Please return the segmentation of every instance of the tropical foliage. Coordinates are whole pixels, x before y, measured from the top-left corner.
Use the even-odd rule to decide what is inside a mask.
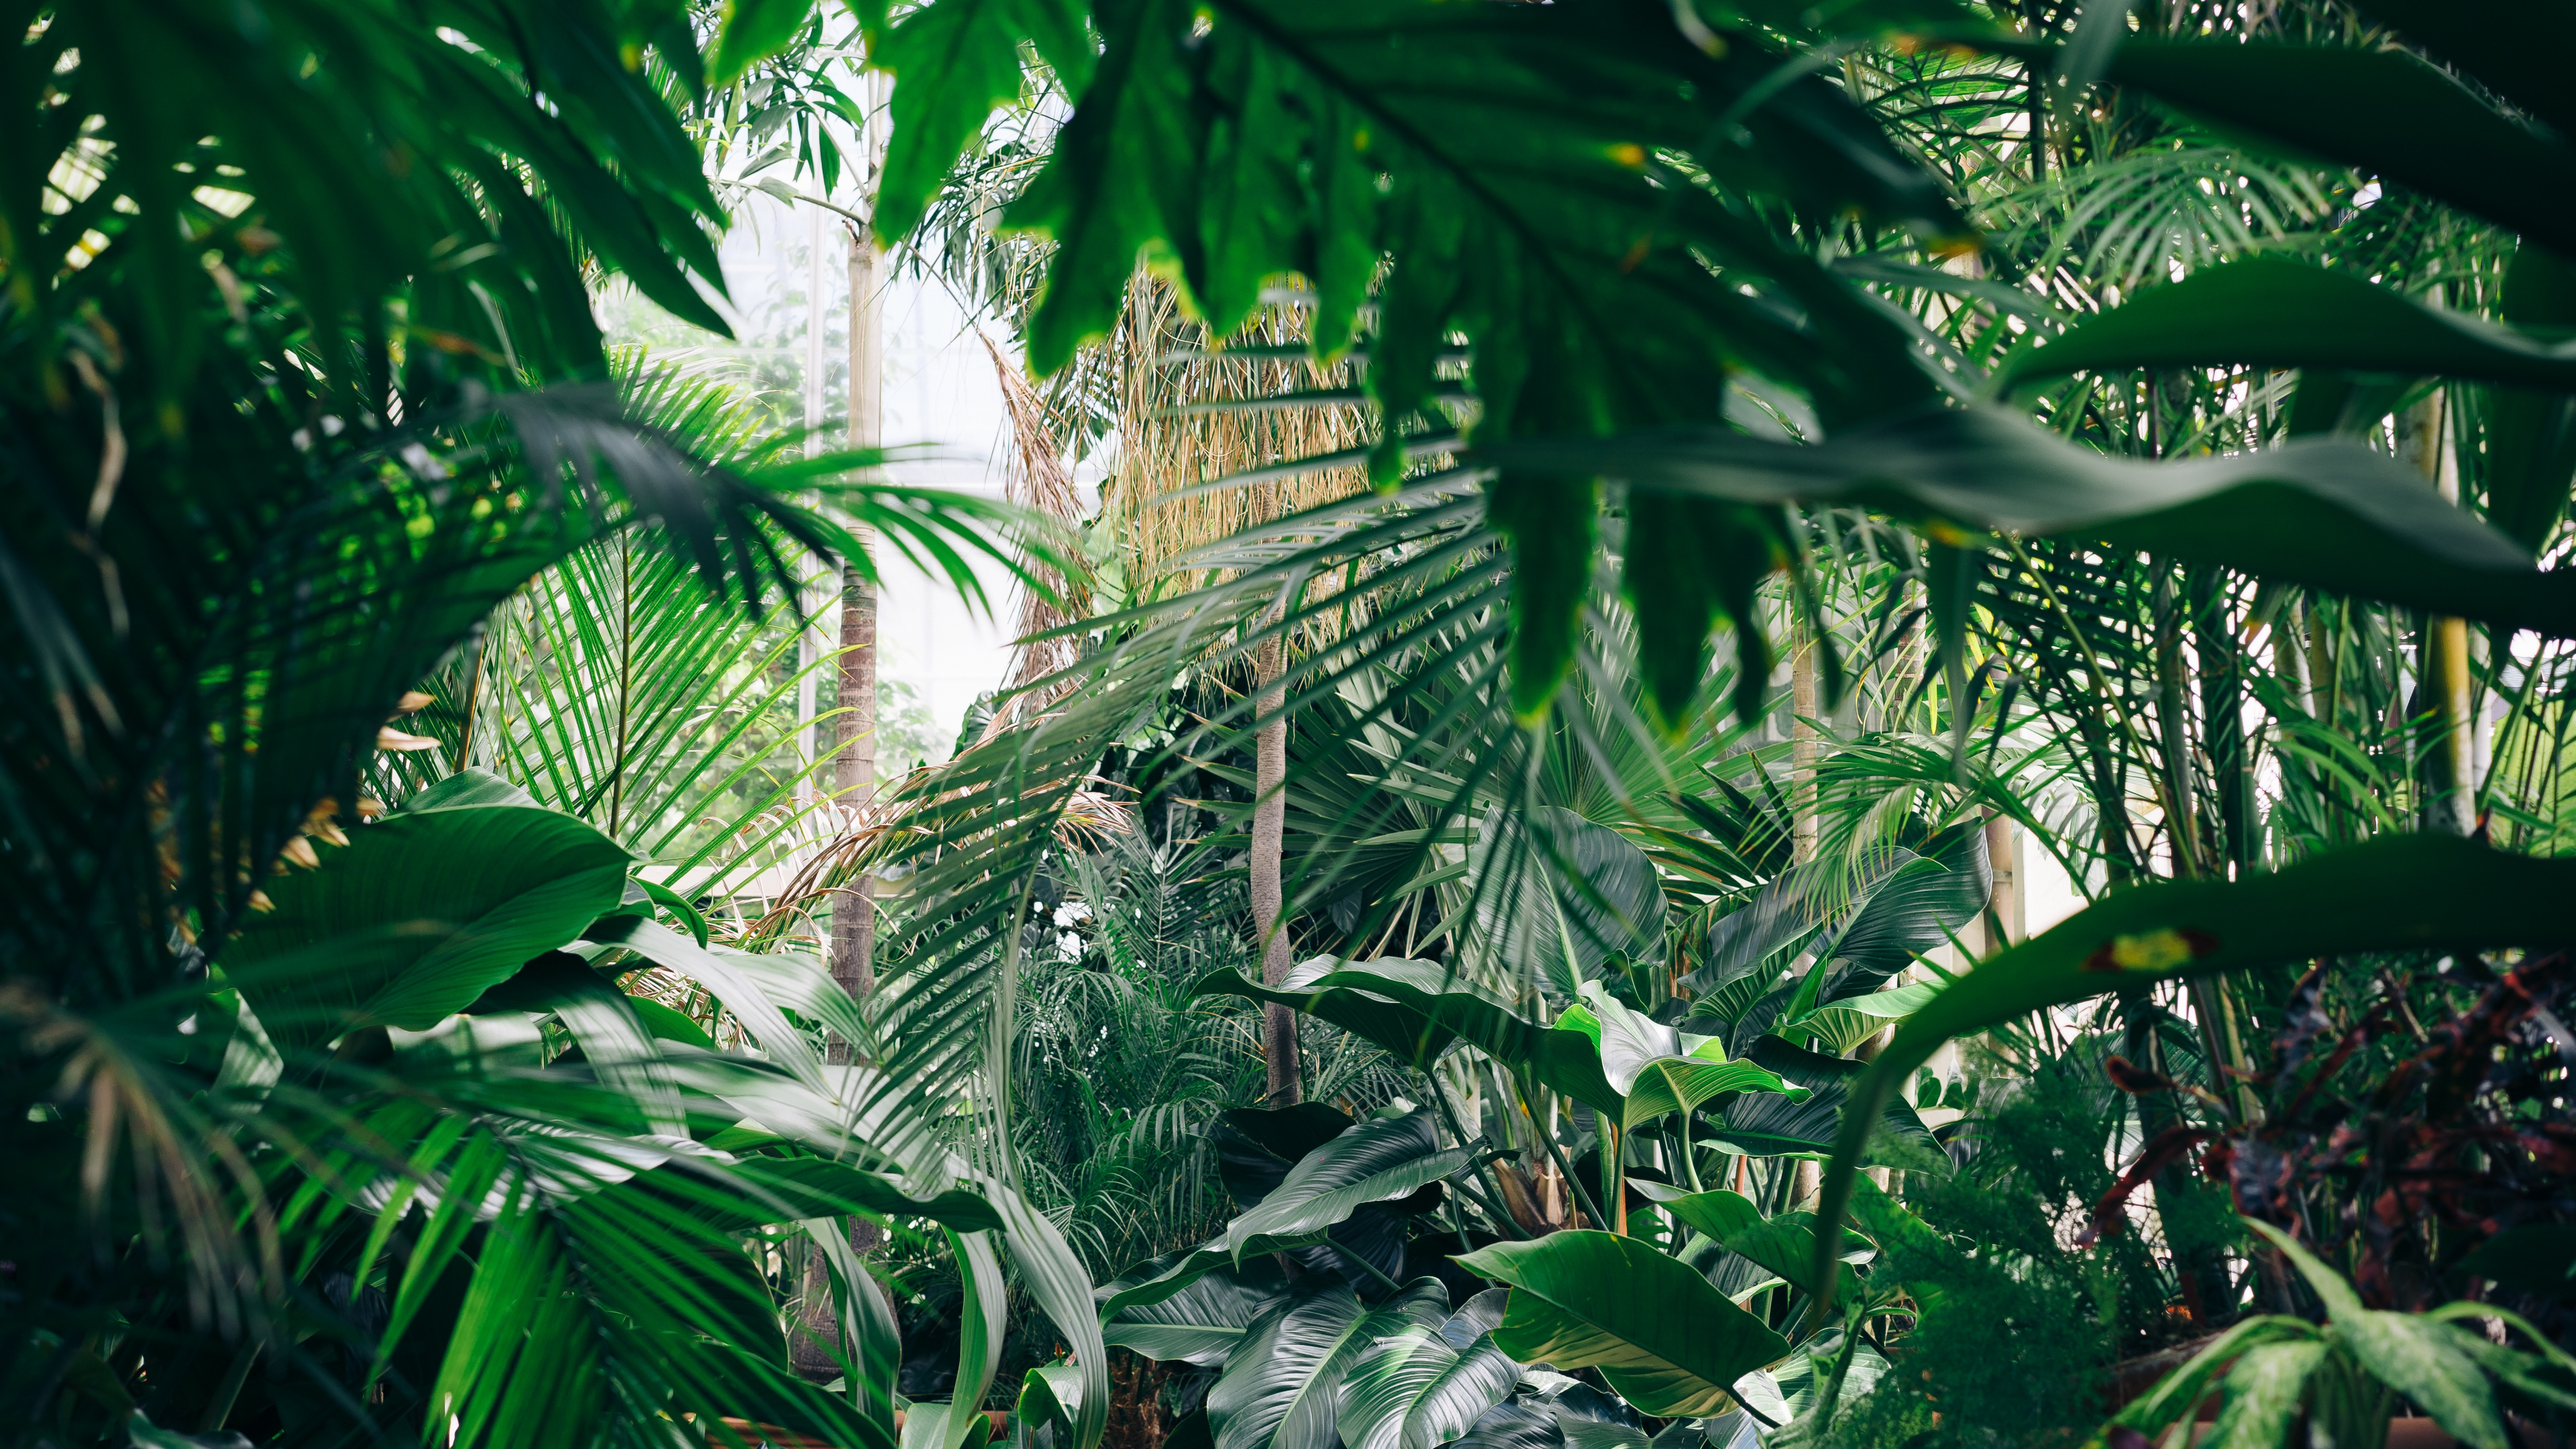
[[[2373,1443],[2404,1413],[2487,1449],[2576,1413],[2568,758],[2576,301],[2564,15],[2530,4],[2047,5],[1205,0],[403,6],[121,1],[30,9],[9,76],[29,137],[0,214],[5,847],[6,1267],[0,1413],[22,1443],[659,1443],[1271,1449],[1732,1449],[2086,1442]],[[993,504],[898,486],[702,370],[607,348],[590,303],[610,280],[713,332],[726,207],[754,193],[832,208],[1022,333],[1037,387],[1012,394],[1023,463],[1095,446],[1113,481],[1073,534]],[[979,555],[1041,594],[1016,686],[873,802],[829,786],[831,572],[872,575],[871,538],[979,597]],[[807,953],[869,910],[873,976]]]

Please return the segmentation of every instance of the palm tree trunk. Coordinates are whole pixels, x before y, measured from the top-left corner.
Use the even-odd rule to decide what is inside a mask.
[[[1255,791],[1249,863],[1252,914],[1261,936],[1264,983],[1276,987],[1284,981],[1292,965],[1292,948],[1285,922],[1281,875],[1284,844],[1286,737],[1281,640],[1275,637],[1260,643],[1255,654],[1256,717],[1269,717],[1255,732]],[[1296,1013],[1285,1005],[1266,1006],[1264,1041],[1267,1099],[1271,1107],[1295,1105],[1302,1100]]]
[[[837,700],[840,715],[834,785],[843,810],[859,808],[873,796],[875,780],[877,592],[854,561],[844,573]],[[851,306],[849,337],[849,446],[855,450],[882,446],[880,325],[876,249],[872,240],[853,230],[847,247]],[[863,874],[839,892],[834,905],[829,965],[833,979],[855,998],[864,998],[873,990],[873,879]]]
[[[857,566],[843,569],[836,703],[840,711],[833,783],[840,808],[850,811],[870,801],[875,785],[877,591]],[[848,446],[855,450],[882,446],[880,306],[876,245],[863,227],[848,232]],[[790,1362],[799,1376],[820,1384],[845,1373],[839,1354],[856,1355],[856,1346],[842,1344],[838,1310],[819,1251],[810,1257],[803,1281],[797,1328],[790,1336]],[[834,897],[828,968],[836,984],[860,1001],[873,992],[873,876],[863,871]],[[872,205],[883,156],[885,86],[882,76],[870,76],[869,159],[862,177],[862,194]],[[849,1245],[862,1255],[883,1245],[884,1231],[870,1218],[853,1216],[846,1223]],[[836,1041],[829,1048],[830,1061],[849,1062],[853,1044]],[[891,1294],[872,1277],[852,1289]]]

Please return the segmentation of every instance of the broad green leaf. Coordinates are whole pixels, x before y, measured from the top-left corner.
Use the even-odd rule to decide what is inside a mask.
[[[1225,994],[1288,1005],[1364,1037],[1409,1062],[1427,1066],[1463,1040],[1503,1063],[1575,1099],[1606,1106],[1620,1099],[1602,1074],[1597,1042],[1593,1035],[1566,1025],[1541,1025],[1439,963],[1386,959],[1334,968],[1329,957],[1302,963],[1278,989],[1249,981],[1230,969],[1215,970],[1197,984],[1198,994]]]
[[[1424,1280],[1375,1309],[1366,1308],[1345,1284],[1304,1289],[1264,1319],[1208,1393],[1207,1408],[1216,1449],[1330,1449],[1336,1440],[1335,1418],[1344,1376],[1376,1340],[1415,1326],[1435,1325],[1447,1316],[1446,1293],[1435,1280]]]
[[[1770,442],[1716,428],[1672,428],[1593,440],[1532,440],[1478,450],[1487,461],[1586,467],[1639,488],[1760,501],[1874,506],[1905,518],[2024,535],[2091,539],[2244,570],[2270,579],[2564,636],[2576,635],[2576,575],[2538,571],[2520,545],[2439,497],[2405,465],[2357,443],[2311,438],[2248,454],[2153,463],[2114,458],[2054,437],[2021,419],[1982,407],[1930,411],[1809,446]]]
[[[1205,1367],[1222,1367],[1263,1315],[1278,1304],[1286,1290],[1279,1267],[1265,1255],[1237,1268],[1219,1267],[1207,1271],[1168,1296],[1151,1302],[1123,1302],[1106,1316],[1102,1330],[1105,1343],[1130,1349],[1156,1361],[1185,1361]],[[1111,1284],[1108,1300],[1119,1302],[1120,1283]]]
[[[1524,1363],[1549,1362],[1561,1370],[1597,1365],[1610,1385],[1641,1411],[1668,1417],[1710,1415],[1732,1408],[1731,1386],[1743,1375],[1778,1360],[1789,1348],[1785,1340],[1721,1295],[1698,1273],[1637,1239],[1591,1230],[1560,1231],[1535,1241],[1491,1246],[1458,1258],[1463,1266],[1512,1286],[1506,1318],[1494,1331],[1495,1343]]]
[[[2434,949],[2492,949],[2563,941],[2576,921],[2576,861],[2521,857],[2455,837],[2417,834],[2386,837],[2303,860],[2274,873],[2234,882],[2180,881],[2134,887],[2097,902],[2054,928],[1981,964],[1914,1014],[1851,1090],[1819,1201],[1819,1220],[1839,1223],[1874,1121],[1944,1040],[2013,1021],[2030,1012],[2175,977],[2346,953]]]
[[[1031,1427],[1052,1426],[1061,1434],[1071,1434],[1078,1418],[1083,1386],[1081,1372],[1070,1365],[1050,1364],[1033,1367],[1027,1371],[1015,1410],[1020,1420]]]
[[[520,806],[474,806],[395,815],[352,832],[347,847],[320,846],[322,866],[268,882],[275,910],[255,920],[223,948],[222,966],[281,1048],[310,1047],[366,1024],[425,1030],[517,973],[532,957],[576,939],[596,917],[620,903],[632,856],[582,821],[551,811]]]
[[[716,88],[730,85],[753,64],[787,46],[807,24],[813,8],[808,0],[725,0],[707,81]]]
[[[915,8],[891,29],[874,63],[894,74],[897,82],[890,98],[892,130],[872,221],[878,237],[889,246],[906,240],[962,153],[996,108],[1016,100],[1021,92],[1020,36],[1013,0],[940,0]]]
[[[1632,1179],[1630,1185],[1672,1215],[1729,1251],[1734,1252],[1802,1291],[1810,1291],[1816,1246],[1812,1214],[1792,1211],[1766,1220],[1748,1198],[1724,1189],[1692,1193],[1640,1179]],[[1866,1238],[1845,1229],[1841,1259],[1846,1262],[1865,1262],[1876,1250]]]
[[[1438,1327],[1412,1327],[1382,1342],[1349,1373],[1336,1423],[1344,1449],[1429,1449],[1455,1439],[1510,1394],[1521,1374],[1520,1365],[1494,1345],[1489,1330],[1502,1317],[1504,1293],[1495,1291],[1480,1295]]]
[[[2310,1377],[2325,1360],[2330,1347],[2319,1340],[2259,1344],[2246,1350],[2226,1377],[2227,1400],[2204,1442],[2213,1449],[2275,1449],[2289,1441],[2290,1431],[2302,1408]]]
[[[2239,365],[2268,368],[2310,367],[2481,380],[2563,391],[2576,390],[2576,344],[2548,343],[2474,316],[2430,306],[2358,276],[2279,257],[2254,256],[2197,271],[2180,282],[2146,289],[2116,308],[2087,317],[2055,339],[2019,354],[2005,372],[2011,382],[2078,371]]]
[[[1465,1148],[1440,1149],[1433,1108],[1420,1108],[1401,1117],[1363,1120],[1299,1161],[1277,1188],[1227,1226],[1225,1240],[1238,1262],[1258,1239],[1282,1239],[1326,1230],[1365,1205],[1402,1198],[1460,1172],[1471,1159]]]

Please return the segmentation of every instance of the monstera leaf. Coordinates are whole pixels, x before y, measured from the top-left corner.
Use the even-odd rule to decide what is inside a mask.
[[[1610,1385],[1642,1412],[1671,1417],[1714,1415],[1735,1406],[1730,1387],[1744,1375],[1778,1360],[1789,1351],[1786,1341],[1679,1261],[1634,1238],[1590,1230],[1571,1230],[1528,1242],[1493,1245],[1458,1259],[1464,1267],[1512,1286],[1506,1316],[1494,1332],[1495,1343],[1524,1363],[1548,1362],[1560,1370],[1597,1366]]]

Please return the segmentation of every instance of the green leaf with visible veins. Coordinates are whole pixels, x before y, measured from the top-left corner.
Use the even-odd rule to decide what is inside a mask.
[[[353,831],[347,847],[321,846],[321,867],[272,880],[266,890],[276,906],[227,943],[220,963],[281,1048],[317,1045],[356,1027],[378,1025],[421,1031],[465,1007],[540,954],[572,941],[621,900],[632,855],[602,833],[570,815],[535,807],[499,805],[424,810],[395,815]]]
[[[1777,1361],[1789,1351],[1787,1342],[1679,1261],[1636,1239],[1594,1230],[1570,1230],[1529,1242],[1497,1244],[1457,1259],[1464,1267],[1512,1286],[1505,1319],[1494,1331],[1495,1343],[1524,1363],[1548,1362],[1561,1371],[1596,1366],[1614,1389],[1643,1412],[1671,1418],[1720,1414],[1733,1406],[1732,1385],[1743,1375]]]
[[[890,101],[892,129],[873,219],[876,234],[889,245],[908,237],[962,153],[996,108],[1019,98],[1023,77],[1012,0],[942,0],[913,10],[889,32],[878,63],[898,77]]]

